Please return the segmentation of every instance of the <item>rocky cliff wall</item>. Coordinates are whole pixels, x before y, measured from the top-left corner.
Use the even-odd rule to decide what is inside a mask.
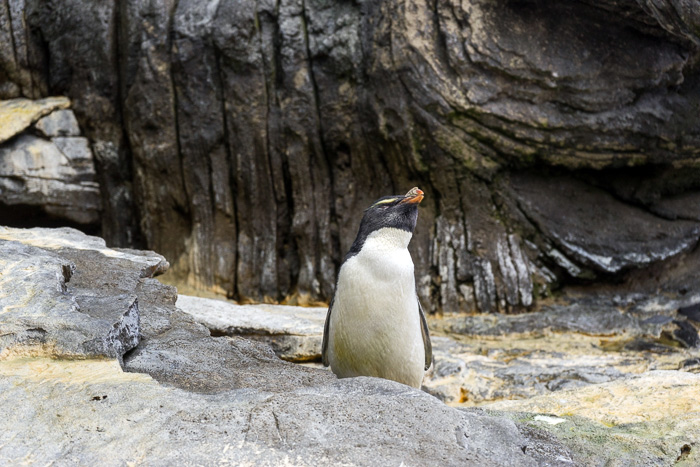
[[[420,295],[432,310],[515,310],[527,308],[562,284],[625,284],[626,290],[683,294],[700,230],[698,15],[690,3],[677,1],[434,1],[333,2],[318,0],[235,2],[225,0],[65,1],[5,0],[0,7],[0,98],[67,95],[92,146],[102,195],[102,233],[111,246],[144,245],[161,253],[195,286],[216,289],[240,300],[309,303],[330,298],[339,262],[352,241],[363,209],[376,197],[418,185],[427,193],[412,247]]]

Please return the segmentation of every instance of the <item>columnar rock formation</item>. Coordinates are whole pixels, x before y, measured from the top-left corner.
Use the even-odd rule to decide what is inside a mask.
[[[0,3],[0,98],[65,95],[71,98],[77,118],[92,143],[102,195],[102,233],[111,245],[144,245],[165,255],[182,275],[197,286],[216,289],[241,300],[307,303],[329,299],[337,267],[354,234],[361,212],[373,198],[417,185],[427,193],[413,246],[420,295],[432,310],[477,309],[483,311],[523,309],[562,284],[628,282],[642,290],[682,294],[685,284],[659,285],[651,277],[673,268],[682,272],[700,233],[700,142],[697,13],[688,3],[672,0],[543,1],[483,0],[433,2],[389,0],[351,3],[320,0],[280,0],[276,2],[103,0],[98,2],[18,0]]]

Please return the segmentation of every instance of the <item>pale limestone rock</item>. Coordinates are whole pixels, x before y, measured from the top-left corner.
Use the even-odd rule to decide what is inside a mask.
[[[27,205],[40,206],[48,213],[83,224],[98,223],[101,204],[92,155],[84,138],[56,138],[62,150],[56,144],[29,134],[25,134],[0,147],[0,201],[7,205]]]
[[[135,282],[140,277],[149,277],[165,269],[167,265],[163,258],[154,253],[144,255],[108,249],[101,239],[87,236],[73,229],[21,229],[0,227],[0,338],[0,360],[22,356],[41,355],[56,358],[80,358],[86,356],[121,358],[125,352],[135,347],[140,341],[139,305],[133,288],[118,286]],[[129,265],[134,271],[131,278],[123,271],[113,270],[113,274],[119,277],[119,282],[112,281],[116,289],[97,294],[80,286],[80,278],[86,275],[87,267],[77,268],[75,262],[61,253],[77,243],[80,251],[90,250],[97,256]],[[72,278],[77,273],[79,280]]]
[[[45,99],[33,100],[21,98],[0,101],[0,144],[21,133],[36,121],[56,110],[61,109],[67,109],[70,105],[70,101],[65,97],[50,97]]]
[[[700,435],[700,412],[698,408],[698,394],[700,394],[700,374],[676,371],[651,371],[621,380],[577,389],[562,391],[555,394],[539,396],[525,400],[505,400],[486,405],[489,409],[553,414],[558,416],[571,415],[580,416],[609,425],[617,425],[657,421],[672,417],[677,417],[693,413],[697,423],[696,435]]]
[[[320,358],[323,329],[327,308],[268,305],[238,305],[227,301],[178,295],[177,306],[217,335],[238,335],[269,342],[279,357],[289,361],[302,362]]]
[[[88,139],[84,137],[55,137],[51,140],[61,152],[70,160],[72,165],[87,165],[91,167],[93,164],[93,155],[89,145]]]
[[[71,136],[80,136],[80,129],[76,118],[72,110],[69,109],[65,110],[57,110],[42,118],[34,126],[41,131],[46,137]]]

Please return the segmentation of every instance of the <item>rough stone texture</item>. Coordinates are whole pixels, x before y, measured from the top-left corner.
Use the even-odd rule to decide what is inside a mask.
[[[64,97],[52,97],[48,98],[35,100],[23,99],[12,99],[4,101],[0,101],[0,145],[13,137],[21,133],[36,121],[58,109],[65,109],[69,107],[70,101]]]
[[[40,229],[29,230],[0,227],[1,270],[0,289],[0,360],[15,356],[39,354],[59,358],[93,357],[102,356],[118,358],[138,344],[140,337],[138,299],[129,287],[112,286],[111,290],[105,291],[84,282],[85,269],[76,267],[75,262],[60,253],[72,243],[77,242],[89,249],[99,264],[103,252],[111,255],[115,262],[123,261],[131,266],[131,270],[124,269],[121,273],[130,273],[132,277],[119,277],[122,284],[132,282],[141,275],[158,270],[164,259],[154,254],[149,260],[151,264],[139,269],[142,259],[108,249],[96,238],[84,243],[87,237],[69,229],[58,230]]]
[[[207,330],[177,308],[175,289],[161,284],[152,277],[168,268],[162,257],[148,251],[107,249],[103,240],[69,229],[0,229],[0,343],[0,407],[12,407],[0,417],[0,464],[121,464],[352,465],[551,465],[697,465],[700,424],[696,408],[700,373],[656,370],[632,378],[566,390],[528,400],[499,402],[482,409],[453,409],[427,393],[393,382],[372,378],[337,379],[329,372],[280,361],[265,344],[236,337],[212,337]],[[650,315],[653,321],[639,326],[660,326],[670,307],[682,305],[661,300],[631,310],[635,318]],[[137,317],[138,328],[122,326],[117,310]],[[493,325],[479,328],[484,335],[514,327]],[[503,367],[519,368],[517,359],[503,359]],[[685,317],[692,316],[693,307],[681,306]],[[690,361],[684,369],[698,368]]]
[[[101,208],[99,187],[96,181],[94,160],[86,139],[74,137],[58,137],[50,141],[28,134],[22,134],[0,147],[0,204],[4,213],[10,210],[15,211],[15,217],[22,217],[21,211],[33,207],[49,215],[84,225],[98,224]],[[23,222],[29,222],[33,214],[27,213]]]
[[[147,463],[153,465],[232,463],[238,465],[352,465],[384,464],[423,465],[438,461],[443,465],[538,465],[537,456],[524,453],[522,448],[529,444],[511,420],[477,414],[463,413],[445,406],[433,397],[394,382],[364,378],[341,381],[276,393],[263,389],[230,391],[214,395],[204,395],[162,386],[146,375],[125,373],[115,363],[103,361],[68,361],[40,359],[18,359],[0,363],[0,400],[4,407],[15,407],[1,421],[0,461],[11,465],[26,459],[36,463],[57,461],[81,464]]]
[[[80,130],[78,124],[72,109],[55,111],[39,120],[35,126],[38,129],[47,137],[65,136],[80,136]]]
[[[461,406],[480,406],[502,399],[525,399],[566,389],[582,387],[613,381],[652,370],[692,370],[695,359],[700,359],[700,348],[687,345],[688,335],[697,336],[697,330],[690,322],[693,315],[679,302],[648,304],[625,313],[600,301],[586,304],[552,305],[541,311],[518,315],[483,314],[428,319],[433,333],[434,364],[423,383],[423,389],[449,404]],[[238,305],[225,301],[178,295],[177,306],[209,329],[212,335],[241,336],[269,343],[280,358],[295,362],[320,362],[320,343],[327,309],[263,305]],[[686,302],[699,302],[700,296],[688,296]],[[321,364],[309,363],[313,367],[321,368]]]
[[[700,356],[698,349],[684,349],[662,344],[665,340],[629,334],[614,336],[588,336],[571,332],[563,332],[541,336],[508,335],[500,338],[462,339],[457,342],[444,337],[435,337],[433,341],[435,365],[431,375],[424,382],[424,389],[449,404],[461,406],[482,406],[491,402],[512,399],[525,399],[545,394],[553,394],[566,389],[587,387],[613,381],[652,370],[678,370]]]
[[[700,385],[700,375],[673,371],[655,371],[624,380],[554,394],[521,401],[503,401],[488,405],[489,413],[497,414],[489,410],[511,411],[510,417],[519,422],[521,430],[528,437],[528,427],[536,431],[546,430],[571,450],[573,459],[582,459],[581,465],[610,465],[612,451],[615,457],[615,465],[649,466],[683,465],[692,466],[700,463],[700,415],[695,402]],[[516,411],[552,414],[557,416],[537,416]]]
[[[110,245],[145,245],[165,255],[188,284],[221,292],[240,300],[311,304],[331,298],[336,268],[353,239],[362,210],[376,197],[418,185],[427,193],[412,249],[417,268],[418,292],[429,310],[519,311],[530,308],[554,289],[582,281],[629,286],[625,281],[635,268],[670,273],[666,257],[681,258],[697,244],[698,210],[689,206],[700,194],[698,159],[700,152],[698,15],[693,3],[673,0],[540,1],[476,0],[429,3],[411,0],[344,3],[315,0],[245,3],[224,1],[25,1],[0,5],[0,94],[34,96],[37,92],[69,95],[77,117],[94,146],[104,211],[102,232]],[[533,182],[543,206],[530,206],[510,184],[524,171],[538,174]],[[650,294],[659,283],[650,279],[638,287]],[[566,232],[556,228],[555,219],[565,219]]]
[[[647,421],[654,421],[694,412],[696,417],[700,417],[693,402],[693,396],[700,388],[700,375],[691,373],[674,371],[654,371],[625,380],[598,385],[573,391],[563,391],[555,395],[541,396],[521,401],[501,401],[488,405],[489,409],[548,413],[559,415],[578,415],[610,425],[617,425]],[[697,434],[700,434],[700,426]]]
[[[224,301],[188,296],[179,294],[176,303],[177,307],[192,316],[194,320],[204,325],[215,335],[242,336],[252,339],[258,339],[269,343],[277,356],[287,361],[300,362],[320,359],[324,324],[328,308],[318,308],[272,305],[239,305]]]
[[[329,372],[280,361],[265,344],[236,337],[212,337],[207,330],[177,308],[175,289],[152,278],[168,268],[162,257],[148,251],[107,249],[103,240],[69,229],[1,229],[0,234],[0,334],[3,338],[0,354],[0,406],[13,408],[0,418],[0,463],[144,464],[157,465],[231,463],[239,465],[428,465],[624,465],[697,465],[700,421],[695,410],[700,374],[675,371],[651,371],[634,378],[566,390],[528,400],[499,402],[484,409],[455,410],[427,393],[389,381],[372,378],[337,379]],[[693,308],[661,300],[633,308],[633,317],[668,317],[670,308],[681,306],[685,317],[692,316]],[[119,320],[118,309],[137,317],[138,328],[108,325],[108,317]],[[519,326],[492,324],[474,327],[479,333],[496,335]],[[194,310],[216,305],[185,297]],[[105,346],[105,336],[118,336],[122,346]],[[518,369],[517,359],[503,359],[504,366]],[[629,321],[618,320],[607,324],[615,331]],[[638,326],[663,326],[661,318]]]
[[[577,416],[565,415],[561,417],[523,413],[489,411],[485,412],[494,415],[505,415],[517,422],[521,431],[533,445],[527,447],[537,449],[536,441],[544,441],[544,452],[556,459],[561,454],[561,448],[550,454],[548,442],[555,440],[566,448],[577,465],[588,466],[613,465],[642,467],[649,466],[665,466],[676,465],[689,467],[698,465],[700,458],[697,448],[698,430],[698,421],[697,412],[679,415],[656,421],[649,421],[612,426]],[[670,400],[672,395],[664,396],[659,399]]]
[[[700,236],[700,222],[680,219],[669,220],[615,199],[612,194],[569,177],[555,177],[539,175],[518,175],[511,178],[520,208],[533,223],[545,236],[553,241],[557,248],[579,264],[584,264],[597,272],[616,273],[625,268],[644,266],[673,256],[696,245]],[[576,200],[576,215],[562,215],[561,204]]]
[[[446,465],[540,465],[550,452],[572,464],[570,452],[556,440],[529,440],[511,419],[454,410],[428,394],[394,382],[372,378],[337,380],[329,371],[307,368],[278,360],[268,346],[241,338],[216,338],[175,307],[176,291],[151,277],[168,268],[162,257],[151,252],[107,249],[103,241],[71,229],[4,229],[0,230],[2,256],[0,332],[4,339],[0,359],[0,405],[14,408],[0,419],[0,464],[49,463],[105,464],[146,463],[155,465],[228,463],[264,465],[366,465],[371,463],[421,465],[437,462]],[[113,310],[130,310],[137,326],[111,326],[106,317]],[[122,346],[97,347],[107,336],[119,336]],[[87,346],[78,334],[94,335]]]

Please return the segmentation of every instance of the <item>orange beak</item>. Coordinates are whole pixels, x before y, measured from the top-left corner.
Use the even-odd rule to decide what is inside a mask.
[[[400,202],[400,204],[406,203],[417,204],[423,200],[424,196],[424,192],[417,187],[413,187],[405,196],[405,199]]]

